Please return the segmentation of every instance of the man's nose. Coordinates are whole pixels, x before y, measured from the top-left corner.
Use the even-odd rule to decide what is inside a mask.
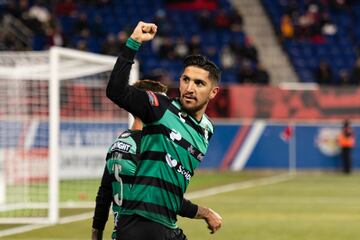
[[[194,83],[191,81],[189,81],[187,85],[186,89],[188,92],[192,92],[193,91]]]

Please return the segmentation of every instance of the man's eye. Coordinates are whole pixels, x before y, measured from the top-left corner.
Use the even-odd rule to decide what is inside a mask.
[[[195,84],[199,86],[204,86],[204,83],[201,81],[196,81]]]

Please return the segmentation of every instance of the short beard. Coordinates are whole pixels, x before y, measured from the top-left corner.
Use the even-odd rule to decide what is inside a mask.
[[[182,108],[183,109],[189,114],[192,116],[195,116],[197,112],[198,112],[204,108],[204,105],[206,108],[206,104],[207,105],[209,101],[206,101],[198,106],[193,107],[189,108],[186,108],[184,104],[182,104],[183,98],[182,98],[180,102],[181,102]]]

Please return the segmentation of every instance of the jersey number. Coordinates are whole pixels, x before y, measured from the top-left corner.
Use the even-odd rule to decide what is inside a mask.
[[[121,170],[121,165],[117,164],[114,164],[114,175],[119,185],[120,190],[119,193],[115,194],[114,197],[114,202],[119,206],[121,206],[123,201],[123,183],[121,178],[119,174],[120,174]]]

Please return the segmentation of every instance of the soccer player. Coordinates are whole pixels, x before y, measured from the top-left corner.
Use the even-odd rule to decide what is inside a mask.
[[[196,168],[203,159],[213,132],[213,125],[205,114],[208,102],[215,97],[219,90],[218,83],[220,76],[220,71],[216,65],[203,56],[198,55],[187,57],[184,61],[184,69],[179,81],[180,99],[170,99],[166,96],[149,91],[144,92],[129,85],[129,75],[134,58],[142,43],[153,39],[156,35],[157,25],[150,23],[139,22],[127,42],[125,47],[120,54],[112,72],[106,91],[108,98],[120,107],[140,118],[144,124],[141,141],[140,158],[135,175],[134,182],[129,195],[124,196],[117,229],[118,239],[125,240],[149,240],[184,239],[182,235],[178,233],[176,223],[176,215],[182,206],[183,196]],[[212,215],[207,221],[212,233],[218,230],[221,226],[222,220],[220,216],[207,208],[203,212],[199,208],[197,216]]]
[[[112,235],[112,239],[116,239],[116,226],[118,222],[118,218],[121,208],[123,197],[129,193],[138,161],[138,157],[140,146],[142,123],[140,119],[135,116],[132,128],[124,132],[116,139],[110,148],[106,157],[106,164],[96,199],[96,205],[93,219],[92,230],[92,240],[102,240],[103,232],[108,216],[111,203],[114,216],[114,230]],[[158,93],[166,94],[167,87],[161,83],[149,80],[144,80],[140,81],[137,81],[133,86],[139,89],[152,91]],[[178,214],[183,217],[194,218],[198,211],[204,212],[204,208],[191,203],[189,200],[183,199],[182,205]],[[179,233],[182,233],[179,228]]]

